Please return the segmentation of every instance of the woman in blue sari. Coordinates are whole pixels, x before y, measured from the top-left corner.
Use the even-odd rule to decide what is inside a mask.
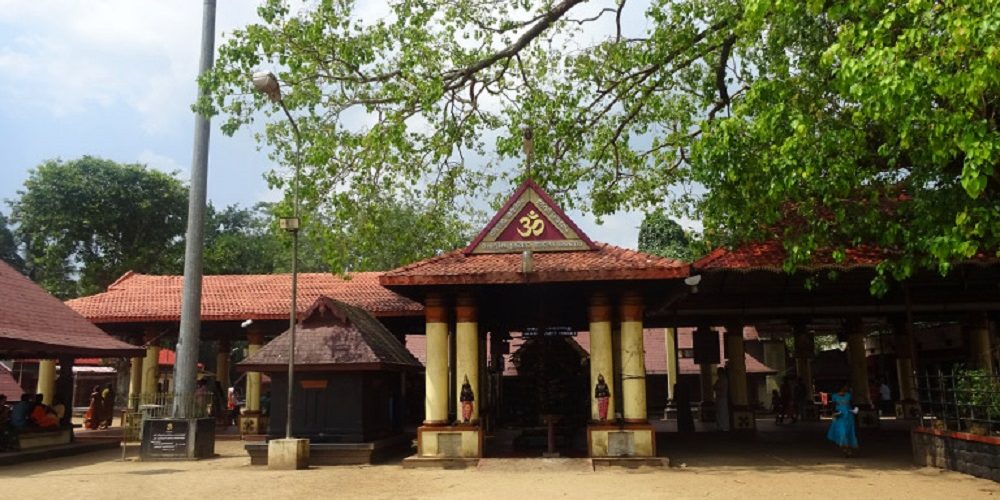
[[[855,430],[855,420],[851,394],[847,385],[841,388],[839,392],[831,396],[831,400],[835,407],[835,411],[833,415],[833,420],[827,434],[827,439],[838,445],[846,456],[851,456],[858,447],[858,443]]]

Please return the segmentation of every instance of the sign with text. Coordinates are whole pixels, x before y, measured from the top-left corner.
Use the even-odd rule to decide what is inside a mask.
[[[542,328],[532,327],[525,328],[522,334],[522,338],[551,337],[574,337],[578,334],[576,330],[569,326],[550,326]]]
[[[143,455],[152,458],[188,458],[189,438],[189,421],[177,419],[148,419],[146,423],[142,444]]]

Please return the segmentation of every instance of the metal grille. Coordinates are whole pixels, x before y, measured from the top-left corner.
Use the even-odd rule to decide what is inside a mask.
[[[980,370],[958,368],[949,373],[937,372],[927,372],[917,377],[917,383],[922,411],[921,418],[921,426],[939,429],[980,434],[1000,434],[1000,376]]]

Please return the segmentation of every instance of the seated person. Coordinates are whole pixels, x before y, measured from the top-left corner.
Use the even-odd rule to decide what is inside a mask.
[[[45,429],[58,427],[59,421],[53,411],[42,403],[43,395],[41,394],[35,394],[35,405],[32,409],[30,415],[30,420],[33,425]]]
[[[19,402],[15,404],[11,412],[11,424],[14,429],[18,430],[22,430],[27,426],[32,408],[33,408],[33,399],[31,395],[27,394],[22,394]]]

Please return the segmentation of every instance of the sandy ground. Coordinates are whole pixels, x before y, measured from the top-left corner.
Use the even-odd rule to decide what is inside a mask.
[[[817,449],[816,456],[791,451],[800,449],[788,443],[747,443],[739,454],[722,452],[710,446],[693,449],[680,443],[672,467],[660,470],[589,470],[586,461],[566,459],[485,459],[478,470],[403,469],[398,464],[354,467],[319,467],[297,472],[275,472],[250,464],[239,441],[217,442],[218,458],[195,462],[121,462],[118,449],[0,468],[0,497],[21,499],[52,498],[54,494],[76,498],[180,498],[389,498],[398,499],[421,498],[471,499],[488,498],[672,498],[735,498],[940,499],[993,498],[1000,496],[1000,484],[952,472],[910,466],[903,459],[872,454],[847,460]]]

